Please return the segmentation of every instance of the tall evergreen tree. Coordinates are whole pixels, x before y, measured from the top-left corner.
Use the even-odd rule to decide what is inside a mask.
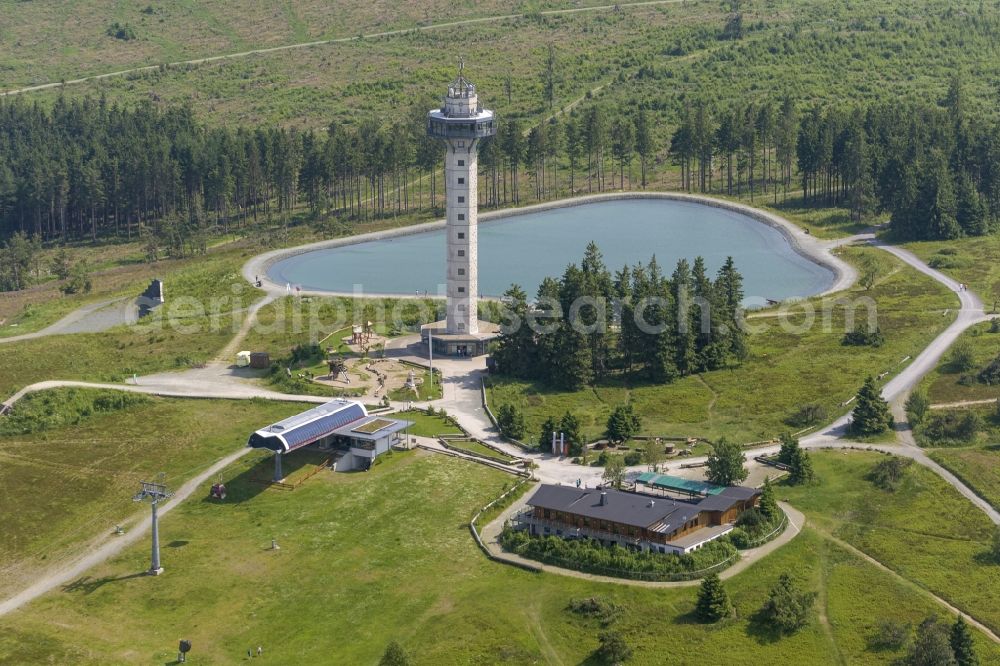
[[[710,573],[702,580],[695,608],[695,614],[701,622],[714,623],[732,616],[734,611],[727,593],[716,573]]]
[[[881,433],[893,428],[894,422],[888,404],[882,397],[874,378],[869,375],[856,397],[856,405],[852,413],[851,432],[856,435],[867,436]]]

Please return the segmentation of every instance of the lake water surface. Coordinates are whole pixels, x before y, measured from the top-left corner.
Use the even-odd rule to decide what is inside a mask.
[[[668,277],[679,258],[704,257],[712,277],[728,256],[732,256],[743,277],[748,304],[819,294],[834,283],[833,272],[798,254],[780,231],[735,212],[696,203],[658,199],[636,199],[600,202],[530,213],[479,223],[479,282],[482,295],[498,296],[513,283],[519,284],[532,297],[545,276],[559,277],[569,262],[579,262],[589,241],[596,241],[612,273],[626,264],[645,263],[654,255]],[[284,259],[270,266],[269,277],[276,282],[317,289],[349,293],[360,290],[367,294],[443,294],[445,277],[445,230],[439,230],[309,252]]]

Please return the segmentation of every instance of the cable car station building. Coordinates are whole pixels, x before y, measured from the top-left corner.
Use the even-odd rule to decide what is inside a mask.
[[[370,468],[376,457],[385,453],[394,445],[405,443],[408,429],[414,422],[369,415],[361,403],[343,399],[336,399],[261,429],[252,434],[248,441],[248,447],[266,449],[275,453],[275,465],[274,482],[282,480],[281,457],[291,452],[310,446],[334,449],[340,454],[334,468],[339,471],[366,470]]]

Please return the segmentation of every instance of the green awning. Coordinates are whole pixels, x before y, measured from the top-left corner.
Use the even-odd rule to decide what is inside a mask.
[[[646,472],[639,475],[636,479],[636,483],[646,485],[661,490],[680,492],[695,495],[702,495],[706,496],[719,494],[725,490],[725,486],[720,486],[702,481],[687,479],[675,476],[658,474],[653,472]]]

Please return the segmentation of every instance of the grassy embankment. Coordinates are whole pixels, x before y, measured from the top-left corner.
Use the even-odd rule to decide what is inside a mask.
[[[537,432],[545,418],[571,411],[581,419],[586,437],[601,436],[612,407],[631,400],[643,418],[642,434],[669,436],[729,437],[745,442],[764,440],[794,428],[784,422],[803,405],[819,403],[831,418],[847,410],[839,405],[854,395],[867,374],[901,370],[903,358],[916,355],[953,320],[956,296],[933,280],[872,248],[843,249],[843,257],[856,262],[864,255],[878,256],[891,268],[869,292],[858,286],[846,293],[848,299],[871,297],[877,305],[878,323],[887,341],[880,348],[843,346],[841,342],[845,329],[845,308],[833,307],[829,330],[823,331],[823,305],[845,295],[809,300],[807,305],[792,306],[787,322],[796,326],[807,322],[804,307],[812,307],[816,313],[815,324],[792,333],[779,317],[762,316],[747,322],[757,330],[750,335],[750,356],[740,367],[688,377],[667,385],[630,384],[617,379],[577,392],[558,391],[539,384],[496,378],[489,394],[492,409],[510,401],[525,412],[530,434]],[[865,310],[857,309],[857,321],[864,321]]]
[[[883,456],[871,453],[847,452],[820,452],[813,455],[818,484],[802,487],[782,487],[778,493],[804,512],[817,529],[827,532],[855,546],[917,585],[932,592],[986,624],[995,632],[1000,631],[1000,601],[994,592],[1000,584],[1000,565],[990,561],[987,553],[995,528],[988,518],[931,471],[912,463],[908,468],[895,492],[881,490],[865,477]]]
[[[32,573],[61,561],[78,545],[112,529],[143,509],[131,501],[140,480],[153,480],[162,471],[167,484],[175,488],[216,460],[244,446],[251,431],[302,410],[302,405],[283,403],[167,399],[108,391],[61,389],[30,395],[17,405],[11,416],[0,419],[0,485],[3,489],[3,509],[0,513],[0,588],[15,589],[29,581]]]
[[[223,505],[196,498],[179,507],[162,525],[166,574],[156,579],[130,576],[147,565],[146,546],[137,546],[67,587],[0,621],[0,660],[120,663],[171,659],[178,635],[194,641],[191,663],[235,661],[258,643],[272,659],[309,663],[368,663],[376,661],[389,640],[399,640],[417,663],[576,663],[587,660],[597,645],[600,622],[567,611],[570,600],[601,594],[621,609],[612,625],[636,651],[632,664],[663,664],[665,646],[656,637],[668,633],[690,661],[751,665],[765,660],[784,663],[890,663],[902,653],[871,646],[888,608],[895,620],[913,625],[938,608],[914,586],[903,585],[807,528],[803,534],[726,585],[739,613],[737,619],[708,628],[691,619],[697,588],[655,589],[595,584],[583,580],[530,573],[486,560],[471,540],[466,525],[470,512],[510,485],[508,476],[478,465],[416,453],[396,454],[366,474],[319,474],[291,493],[263,492],[245,480],[255,467],[270,465],[265,457],[246,458],[225,473],[231,497]],[[820,597],[807,625],[793,636],[776,637],[752,618],[779,574],[790,571]],[[820,453],[817,466],[831,495],[815,502],[815,516],[872,497],[866,482],[853,476],[872,461],[864,458],[841,482]],[[917,524],[949,536],[957,529],[939,512],[930,512]],[[288,623],[288,617],[352,617],[334,633],[323,623]],[[987,663],[1000,657],[1000,650],[977,635],[981,658]],[[272,537],[282,546],[280,551],[268,550]],[[978,586],[981,596],[996,588]],[[963,583],[967,595],[978,587]],[[948,494],[929,492],[933,500]]]

